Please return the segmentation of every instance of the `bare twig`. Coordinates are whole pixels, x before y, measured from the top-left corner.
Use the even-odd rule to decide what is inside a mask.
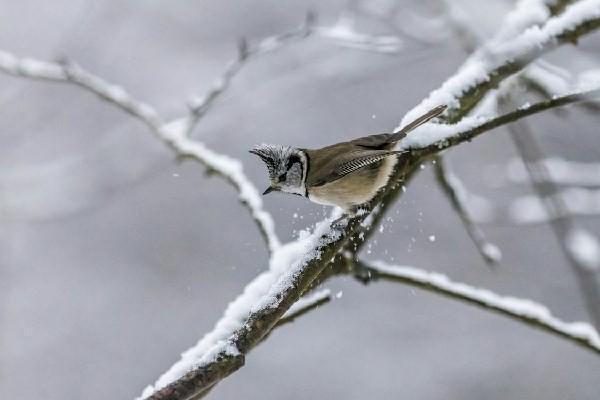
[[[213,83],[212,87],[203,97],[194,99],[190,105],[190,113],[187,124],[187,134],[191,133],[198,122],[211,108],[215,102],[228,88],[232,80],[249,60],[261,55],[274,51],[295,40],[306,38],[314,32],[316,16],[313,12],[308,12],[303,24],[299,28],[292,31],[277,35],[271,36],[262,40],[256,45],[250,45],[246,39],[241,39],[238,44],[237,58],[229,63],[220,78]]]
[[[437,155],[434,160],[435,176],[440,187],[450,201],[454,210],[458,215],[469,236],[480,254],[487,264],[493,265],[497,264],[501,258],[501,253],[497,246],[487,241],[483,233],[471,218],[465,200],[465,192],[461,182],[449,171],[442,157]]]
[[[498,295],[486,289],[478,288],[461,283],[451,281],[448,277],[442,274],[405,266],[393,266],[379,261],[371,263],[357,262],[355,273],[361,281],[382,280],[399,282],[407,285],[421,288],[428,291],[481,307],[485,309],[525,323],[531,326],[553,334],[557,335],[596,353],[600,355],[600,337],[592,325],[580,322],[568,323],[554,317],[546,307],[530,300]]]
[[[292,322],[297,318],[325,304],[331,300],[331,293],[329,289],[322,289],[306,295],[302,297],[293,305],[288,310],[283,316],[275,325],[276,328]]]

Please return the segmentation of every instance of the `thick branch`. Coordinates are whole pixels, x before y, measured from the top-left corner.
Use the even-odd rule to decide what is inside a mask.
[[[581,322],[567,323],[553,316],[547,308],[530,300],[498,295],[486,289],[478,288],[452,281],[443,274],[428,272],[412,267],[386,265],[386,263],[380,261],[368,264],[358,262],[356,272],[361,281],[366,282],[373,280],[384,280],[398,282],[419,288],[457,300],[478,306],[491,311],[525,323],[531,326],[561,337],[592,351],[600,355],[600,337],[592,325]]]

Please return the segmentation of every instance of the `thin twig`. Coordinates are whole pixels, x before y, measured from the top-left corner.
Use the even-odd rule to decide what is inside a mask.
[[[316,14],[312,12],[308,12],[302,25],[298,28],[289,32],[268,37],[262,40],[256,45],[249,44],[247,40],[242,38],[238,44],[237,56],[235,60],[231,61],[219,79],[214,82],[211,89],[202,97],[194,99],[190,105],[190,112],[187,127],[187,135],[191,133],[200,119],[209,111],[216,101],[229,87],[233,79],[248,61],[258,56],[274,51],[295,40],[300,39],[304,39],[313,33],[315,28]]]
[[[469,236],[485,262],[491,265],[495,265],[501,260],[501,253],[497,246],[487,241],[481,229],[473,222],[466,204],[465,192],[461,182],[449,171],[442,157],[438,155],[434,160],[434,167],[436,179],[440,187],[446,196],[450,201],[454,210],[458,215]]]
[[[398,282],[419,288],[457,300],[475,305],[525,323],[531,326],[556,335],[568,340],[600,355],[600,336],[591,324],[580,322],[567,323],[553,316],[546,307],[530,300],[498,295],[488,290],[453,281],[443,274],[421,270],[413,267],[388,265],[382,261],[369,263],[357,262],[356,277],[365,283],[374,280],[382,280]]]

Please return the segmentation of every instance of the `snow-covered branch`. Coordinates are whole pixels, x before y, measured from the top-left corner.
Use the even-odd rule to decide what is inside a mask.
[[[454,210],[458,215],[469,236],[482,257],[487,263],[492,265],[497,264],[500,260],[502,255],[500,249],[495,245],[487,241],[482,231],[472,220],[466,201],[466,192],[460,180],[447,169],[443,157],[439,156],[434,159],[434,166],[436,179],[440,187],[451,203]]]
[[[262,199],[258,191],[245,174],[241,162],[229,156],[220,154],[206,147],[203,143],[190,139],[187,134],[189,130],[188,117],[181,117],[165,123],[153,107],[135,98],[121,87],[104,80],[71,61],[65,61],[61,63],[52,63],[30,59],[21,59],[5,51],[0,51],[0,71],[16,76],[44,80],[73,84],[92,93],[136,118],[145,124],[155,136],[164,142],[179,156],[184,156],[200,162],[208,168],[222,177],[238,191],[240,201],[249,211],[265,240],[270,251],[274,251],[281,244],[275,232],[274,222],[270,214],[264,209]]]
[[[563,44],[576,42],[578,38],[595,30],[600,26],[600,0],[581,0],[566,8],[561,14],[551,18],[542,26],[533,26],[509,40],[494,39],[468,59],[459,69],[457,73],[450,78],[438,89],[434,91],[416,107],[405,115],[401,125],[405,124],[439,104],[447,104],[449,108],[445,119],[451,123],[457,122],[475,107],[485,95],[495,88],[506,78],[518,72],[540,56]],[[415,131],[411,136],[417,136]],[[513,25],[505,24],[504,27]],[[529,22],[523,25],[529,26]]]
[[[600,87],[589,90],[555,97],[551,99],[533,104],[526,104],[517,109],[495,117],[465,117],[457,124],[441,124],[430,126],[427,132],[420,128],[401,142],[401,148],[430,154],[434,154],[443,149],[469,141],[485,132],[511,123],[532,115],[551,109],[585,101],[591,101],[600,98]]]
[[[367,263],[359,263],[361,276],[371,280],[379,279],[400,282],[408,285],[417,287],[461,301],[466,302],[526,323],[537,328],[557,335],[575,343],[587,349],[600,354],[600,336],[593,326],[584,322],[565,322],[557,318],[544,306],[531,300],[499,295],[488,290],[453,281],[443,274],[425,271],[414,267],[390,265],[381,261]]]

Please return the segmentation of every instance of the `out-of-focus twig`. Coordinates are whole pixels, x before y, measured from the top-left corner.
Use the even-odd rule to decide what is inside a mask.
[[[442,156],[438,156],[434,158],[434,167],[436,179],[440,187],[451,203],[454,210],[458,215],[469,236],[485,262],[491,265],[495,265],[501,260],[501,253],[497,246],[487,241],[482,231],[472,220],[466,203],[464,191],[462,184],[448,169]]]

